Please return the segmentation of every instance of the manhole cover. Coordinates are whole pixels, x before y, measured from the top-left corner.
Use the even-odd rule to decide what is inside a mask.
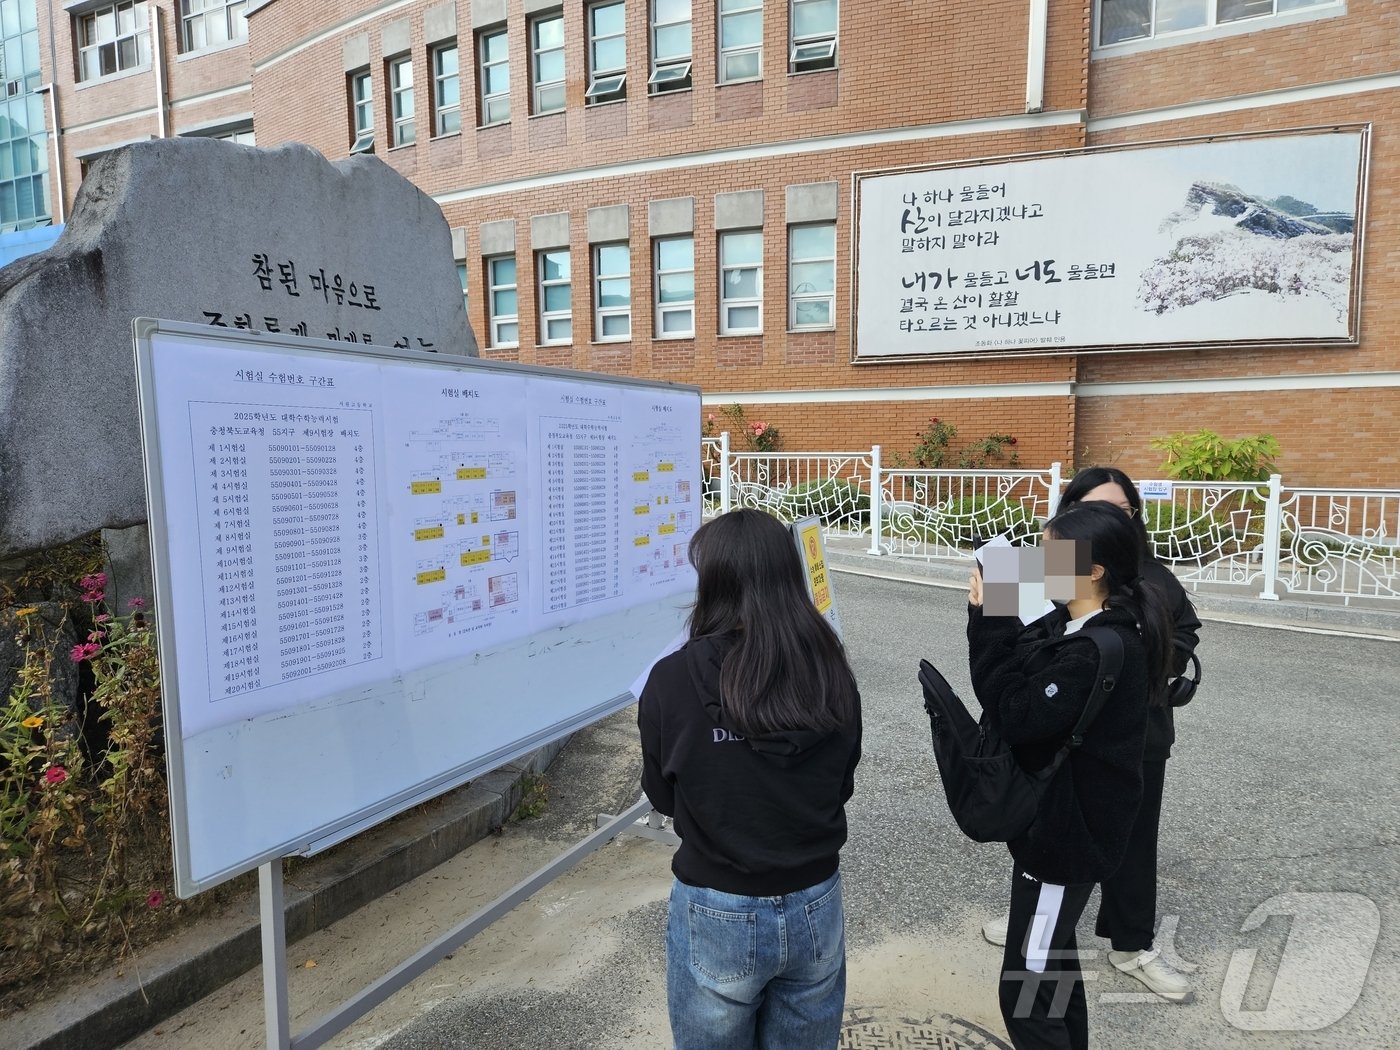
[[[948,1015],[936,1014],[924,1020],[901,1019],[893,1020],[876,1019],[858,1010],[849,1010],[837,1050],[1012,1050],[1011,1045],[977,1025]]]

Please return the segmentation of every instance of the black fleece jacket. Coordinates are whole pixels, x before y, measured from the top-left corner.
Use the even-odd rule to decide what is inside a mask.
[[[1042,881],[1063,885],[1099,882],[1114,873],[1121,864],[1142,794],[1142,763],[1147,720],[1147,656],[1133,617],[1122,609],[1108,609],[1094,616],[1087,624],[1110,627],[1122,638],[1125,657],[1116,685],[1083,738],[1049,784],[1036,819],[1026,834],[1008,844],[1011,853],[1026,871]],[[1088,700],[1098,673],[1098,648],[1089,637],[1045,649],[1045,637],[1023,631],[1017,618],[984,616],[981,608],[969,606],[968,633],[972,684],[989,722],[997,727],[1024,768],[1035,770],[1047,765],[1075,725]],[[1054,635],[1062,635],[1066,616],[1062,611]]]
[[[696,638],[655,664],[640,698],[638,716],[644,762],[641,785],[655,809],[674,818],[674,827],[682,841],[671,863],[674,874],[684,883],[747,896],[777,896],[813,886],[835,874],[847,832],[844,804],[853,794],[855,768],[860,758],[861,725],[858,712],[853,723],[833,733],[794,731],[744,739],[728,724],[722,708],[719,684],[722,661],[734,642],[733,636]]]
[[[1185,589],[1171,570],[1154,559],[1148,558],[1140,565],[1143,576],[1155,584],[1165,596],[1173,618],[1173,637],[1175,642],[1169,674],[1172,678],[1183,673],[1189,664],[1187,651],[1194,651],[1198,643],[1198,634],[1201,624]],[[1170,756],[1171,748],[1175,741],[1174,715],[1172,707],[1150,706],[1144,759],[1164,761]]]

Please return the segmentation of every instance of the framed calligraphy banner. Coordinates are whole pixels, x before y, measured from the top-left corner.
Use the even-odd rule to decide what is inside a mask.
[[[856,173],[852,359],[859,362],[978,356],[1012,356],[1213,346],[1357,343],[1369,125],[1090,149],[977,164]]]

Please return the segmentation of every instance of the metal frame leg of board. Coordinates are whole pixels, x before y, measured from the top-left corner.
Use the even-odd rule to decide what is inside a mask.
[[[291,1039],[286,954],[285,919],[282,862],[280,858],[259,865],[259,873],[263,983],[267,1045],[270,1050],[290,1050]]]
[[[602,846],[627,831],[630,825],[645,820],[652,806],[645,798],[614,818],[494,901],[312,1024],[303,1034],[289,1038],[286,953],[280,860],[260,867],[264,957],[264,982],[268,1050],[308,1050],[319,1047],[529,897]]]
[[[680,837],[668,827],[669,819],[651,807],[648,799],[644,795],[628,813],[636,812],[639,807],[645,806],[648,812],[634,821],[632,825],[620,833],[625,835],[645,838],[671,845],[680,845]],[[620,818],[609,814],[597,814],[597,827],[601,828]]]

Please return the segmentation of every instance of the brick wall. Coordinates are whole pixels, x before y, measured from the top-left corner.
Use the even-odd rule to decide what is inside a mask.
[[[69,208],[81,181],[81,156],[116,145],[157,136],[160,128],[157,105],[159,83],[156,62],[88,82],[77,82],[78,40],[74,17],[64,11],[62,0],[37,0],[41,46],[41,60],[46,80],[55,85],[63,130],[63,172]],[[181,53],[179,6],[175,0],[149,3],[148,27],[154,57],[156,38],[160,40],[165,72],[164,89],[168,105],[166,129],[172,135],[216,125],[252,113],[251,68],[246,40],[220,48]],[[160,10],[159,31],[153,13]]]

